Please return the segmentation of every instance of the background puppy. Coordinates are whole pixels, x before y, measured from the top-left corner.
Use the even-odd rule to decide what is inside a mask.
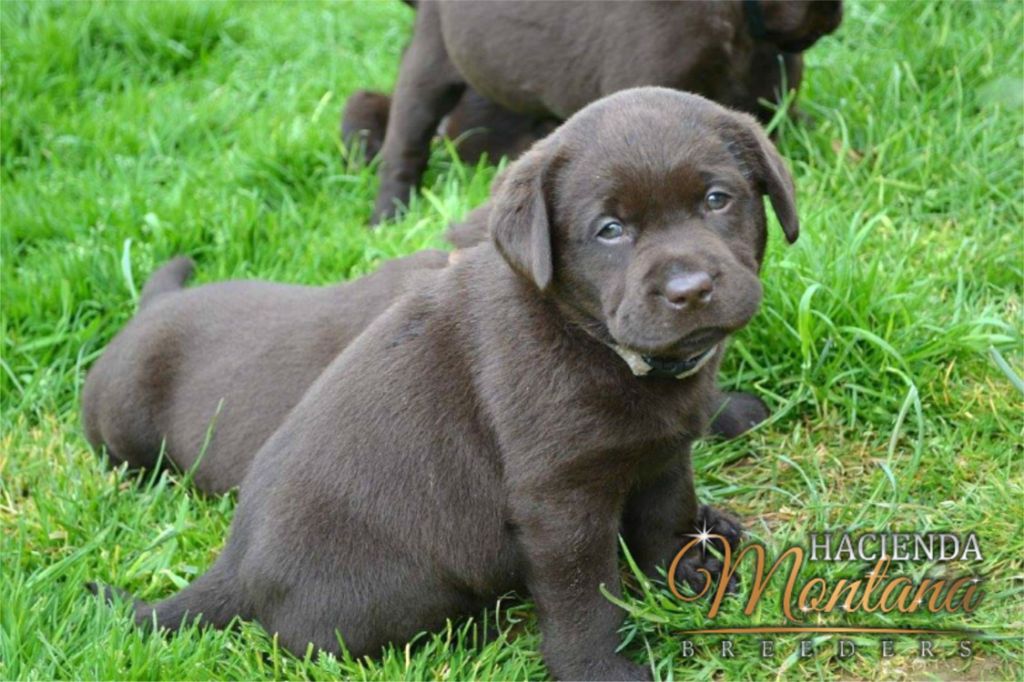
[[[627,679],[647,676],[646,670],[615,653],[623,613],[601,594],[601,586],[618,593],[617,539],[621,530],[638,563],[649,572],[675,552],[678,534],[707,523],[734,539],[737,531],[712,510],[698,505],[689,457],[690,444],[709,423],[717,369],[725,338],[753,318],[762,296],[758,273],[767,235],[762,195],[767,194],[790,242],[797,238],[798,224],[790,175],[756,122],[697,96],[656,87],[621,92],[585,108],[510,167],[489,208],[491,242],[479,245],[402,297],[333,361],[260,450],[244,482],[227,546],[210,570],[182,592],[154,606],[136,602],[136,621],[174,627],[201,614],[205,622],[222,628],[237,616],[256,619],[295,653],[309,645],[362,656],[480,608],[508,590],[527,588],[539,607],[543,656],[553,676],[564,679]],[[683,563],[682,575],[689,578],[704,559],[696,552]]]
[[[371,222],[389,218],[417,185],[427,162],[430,140],[443,116],[455,107],[467,85],[501,107],[531,117],[564,119],[599,97],[631,86],[655,84],[698,93],[731,107],[759,111],[758,97],[771,94],[782,80],[778,57],[783,53],[802,53],[841,22],[841,3],[835,0],[812,1],[764,0],[757,2],[521,2],[494,0],[446,2],[424,0],[418,9],[412,42],[404,53],[381,152],[380,186]],[[793,58],[785,67],[788,77],[799,80],[801,63]]]
[[[181,470],[194,468],[194,484],[205,492],[220,493],[240,484],[256,452],[327,364],[422,275],[445,266],[449,255],[440,251],[425,251],[382,264],[376,272],[354,281],[330,287],[308,287],[251,281],[234,281],[182,289],[193,269],[189,259],[177,258],[155,272],[143,290],[138,313],[114,339],[87,375],[82,398],[85,432],[93,448],[105,447],[111,463],[148,468],[156,465],[165,441],[164,459]]]

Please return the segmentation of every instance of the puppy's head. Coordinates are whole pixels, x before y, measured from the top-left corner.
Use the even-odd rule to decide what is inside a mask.
[[[764,27],[764,39],[777,45],[781,51],[795,53],[807,50],[822,37],[831,33],[838,27],[842,19],[842,0],[759,0]]]
[[[699,96],[661,88],[640,88],[621,92],[588,106],[511,166],[496,188],[490,212],[490,235],[511,267],[556,301],[603,342],[641,358],[684,368],[688,363],[706,360],[725,336],[746,324],[757,311],[762,293],[758,275],[766,239],[766,221],[762,197],[767,194],[789,242],[796,240],[799,229],[791,177],[780,157],[753,118],[727,110]]]

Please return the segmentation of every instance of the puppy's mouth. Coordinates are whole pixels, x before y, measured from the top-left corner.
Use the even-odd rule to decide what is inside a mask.
[[[683,379],[695,374],[707,364],[718,352],[725,334],[717,330],[705,330],[687,336],[675,343],[671,349],[661,352],[648,354],[617,344],[612,345],[613,350],[628,364],[635,376]]]

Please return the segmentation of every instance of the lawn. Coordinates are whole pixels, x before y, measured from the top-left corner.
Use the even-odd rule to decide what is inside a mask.
[[[545,677],[534,610],[528,601],[511,595],[481,618],[498,618],[506,634],[496,641],[477,641],[465,620],[364,660],[290,656],[253,623],[229,632],[186,631],[168,639],[133,629],[126,608],[111,609],[88,597],[81,585],[90,578],[116,584],[150,600],[172,593],[204,571],[223,545],[235,498],[203,498],[179,476],[140,477],[104,468],[82,437],[77,400],[85,371],[134,311],[140,286],[156,265],[181,252],[198,261],[198,282],[247,277],[313,284],[359,276],[391,257],[438,245],[444,226],[484,199],[495,169],[463,167],[438,143],[422,195],[403,219],[371,233],[365,229],[376,187],[375,174],[347,156],[338,139],[338,114],[347,95],[357,88],[391,89],[413,14],[397,0],[359,3],[57,3],[4,1],[0,6],[0,154],[2,158],[2,336],[0,340],[0,678],[201,679],[205,678],[516,679]],[[625,652],[663,678],[1021,678],[1024,622],[1024,434],[1022,394],[1013,379],[1024,372],[1024,5],[1010,2],[851,2],[839,32],[811,50],[800,103],[809,123],[780,122],[779,146],[795,173],[802,224],[800,241],[787,249],[774,229],[763,274],[766,295],[760,316],[733,341],[721,382],[755,392],[773,406],[774,419],[735,443],[700,443],[695,452],[698,487],[705,500],[730,507],[745,519],[752,537],[775,551],[804,542],[813,529],[977,532],[982,563],[908,567],[913,575],[966,571],[984,576],[985,595],[975,613],[939,616],[860,614],[844,617],[856,625],[978,630],[972,659],[958,658],[955,637],[935,637],[936,659],[918,657],[916,637],[897,637],[895,656],[882,659],[876,635],[857,635],[858,654],[841,660],[831,635],[816,635],[813,655],[798,657],[798,635],[778,636],[775,657],[760,659],[753,637],[736,637],[736,658],[717,656],[718,636],[695,637],[697,655],[687,659],[681,630],[722,625],[781,624],[776,584],[750,617],[731,599],[712,624],[703,605],[680,605],[662,584],[638,581],[627,566]],[[851,564],[815,564],[813,573],[830,579],[851,574]]]

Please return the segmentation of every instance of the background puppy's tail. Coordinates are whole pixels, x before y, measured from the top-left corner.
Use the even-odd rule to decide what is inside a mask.
[[[184,284],[191,276],[194,270],[194,264],[192,260],[186,257],[176,257],[158,269],[149,279],[143,288],[140,298],[139,309],[145,308],[152,300],[165,293],[180,290]]]

